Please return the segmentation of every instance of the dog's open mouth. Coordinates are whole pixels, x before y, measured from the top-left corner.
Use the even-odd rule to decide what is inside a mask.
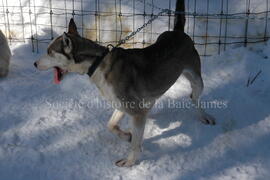
[[[54,67],[54,80],[55,84],[59,84],[60,82],[63,78],[67,71],[64,70],[58,67]]]

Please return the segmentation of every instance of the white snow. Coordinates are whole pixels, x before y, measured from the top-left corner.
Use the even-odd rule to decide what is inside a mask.
[[[31,65],[40,54],[27,53],[31,50],[30,44],[24,44],[12,47],[13,57],[11,63],[11,72],[7,78],[0,80],[0,112],[1,116],[0,137],[0,179],[94,179],[237,179],[269,179],[270,152],[269,154],[270,120],[269,102],[270,78],[269,66],[270,62],[270,43],[266,45],[259,45],[247,48],[240,47],[228,50],[222,55],[203,59],[203,77],[205,84],[205,89],[202,100],[206,102],[214,102],[222,104],[221,108],[210,108],[206,110],[217,118],[217,125],[213,127],[204,125],[197,121],[193,109],[177,108],[169,107],[168,103],[175,102],[187,102],[190,88],[186,80],[181,77],[177,82],[160,100],[149,116],[145,134],[144,149],[143,155],[138,164],[131,168],[119,168],[114,165],[115,161],[125,156],[128,150],[129,144],[121,141],[106,129],[106,123],[113,110],[103,105],[105,101],[101,98],[95,86],[89,83],[87,76],[82,76],[73,74],[66,77],[60,86],[52,84],[52,72],[39,72]],[[259,70],[263,71],[251,86],[246,86],[249,77],[254,77]],[[126,118],[122,124],[124,128],[128,128]]]
[[[245,47],[233,46],[220,55],[202,58],[202,73],[205,85],[202,103],[207,106],[206,111],[217,118],[217,126],[207,126],[199,122],[192,108],[183,108],[189,101],[190,86],[186,79],[182,77],[160,99],[148,117],[145,135],[143,154],[137,165],[130,168],[119,168],[115,166],[114,162],[126,156],[130,145],[122,141],[108,131],[105,126],[113,111],[99,94],[97,88],[89,82],[87,75],[83,76],[73,74],[67,75],[60,85],[53,85],[53,71],[43,72],[37,71],[32,64],[46,49],[46,44],[39,43],[40,54],[32,53],[31,41],[23,44],[12,43],[11,48],[13,55],[10,68],[10,73],[8,77],[0,80],[0,180],[42,180],[63,179],[67,180],[112,179],[160,179],[229,180],[233,179],[242,180],[265,180],[270,178],[270,107],[270,42]],[[252,10],[264,10],[263,1],[257,1]],[[232,12],[245,10],[238,0],[236,5],[231,8]],[[120,125],[125,129],[129,129],[127,116]],[[167,25],[167,21],[156,21],[156,27]],[[261,32],[262,28],[258,25],[253,27],[252,32]],[[44,15],[45,20],[39,19],[40,23],[50,24],[48,19]],[[252,80],[261,71],[258,77],[247,87],[248,79]],[[30,27],[26,24],[25,34],[29,33]],[[240,26],[232,32],[241,32]],[[9,4],[14,4],[15,0],[10,0]],[[58,23],[66,22],[61,18]],[[162,0],[159,6],[165,6]],[[64,6],[55,2],[55,6]],[[213,6],[220,7],[219,2]],[[42,25],[38,31],[44,30]],[[63,32],[58,29],[58,33]]]

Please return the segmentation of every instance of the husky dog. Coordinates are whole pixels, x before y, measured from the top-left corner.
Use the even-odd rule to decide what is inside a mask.
[[[142,49],[132,49],[114,48],[110,51],[107,47],[103,47],[92,41],[84,38],[79,35],[77,28],[73,19],[70,20],[68,32],[53,40],[48,46],[47,53],[33,64],[40,70],[47,70],[51,68],[55,68],[55,80],[58,84],[63,78],[66,73],[71,72],[82,74],[88,74],[91,81],[96,84],[102,95],[110,101],[118,105],[108,123],[108,129],[122,139],[131,143],[131,150],[127,157],[116,162],[116,166],[126,167],[134,165],[140,154],[147,114],[154,104],[156,100],[166,92],[176,81],[182,73],[190,82],[192,89],[191,98],[196,107],[196,111],[201,122],[207,124],[214,125],[215,121],[213,117],[205,112],[200,106],[198,102],[203,89],[203,81],[201,77],[201,69],[200,58],[191,39],[184,31],[185,17],[181,14],[177,14],[175,20],[175,26],[173,31],[168,31],[161,34],[153,45]],[[132,117],[132,127],[131,132],[125,132],[117,125],[126,113]],[[176,11],[185,11],[183,6],[177,4]]]
[[[8,45],[8,43],[5,36],[4,35],[0,29],[0,78],[2,77],[6,77],[8,74],[9,70],[9,66],[11,54],[10,49]]]

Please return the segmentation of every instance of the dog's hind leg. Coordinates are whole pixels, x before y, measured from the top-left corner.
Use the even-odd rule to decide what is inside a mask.
[[[191,69],[185,69],[183,72],[184,75],[190,82],[192,90],[191,99],[192,99],[192,103],[195,105],[196,109],[201,121],[202,122],[206,124],[215,125],[215,118],[210,115],[204,111],[201,107],[201,105],[199,100],[201,93],[202,95],[203,87],[204,87],[202,78],[200,73],[197,73]]]
[[[131,139],[132,137],[130,132],[126,132],[122,131],[118,125],[117,125],[120,120],[124,117],[124,112],[118,111],[120,110],[115,110],[108,123],[107,126],[110,131],[115,134],[122,139],[126,141],[131,142]]]
[[[134,165],[136,161],[139,157],[142,150],[141,149],[143,137],[146,120],[146,114],[143,113],[142,115],[137,115],[133,116],[132,123],[133,124],[132,131],[131,150],[131,151],[126,159],[123,159],[116,162],[116,165],[122,167],[128,167]]]

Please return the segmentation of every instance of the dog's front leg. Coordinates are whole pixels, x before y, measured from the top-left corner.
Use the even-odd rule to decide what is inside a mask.
[[[115,110],[108,123],[107,126],[110,131],[115,134],[120,138],[126,141],[130,142],[131,140],[131,133],[122,131],[118,125],[117,125],[120,120],[124,117],[124,112],[118,111],[120,110]]]
[[[136,161],[139,157],[142,150],[141,149],[143,137],[145,125],[146,119],[146,115],[135,115],[137,116],[133,116],[132,123],[133,124],[132,131],[131,150],[131,151],[126,159],[123,159],[116,162],[116,165],[120,167],[129,167],[135,164]]]

